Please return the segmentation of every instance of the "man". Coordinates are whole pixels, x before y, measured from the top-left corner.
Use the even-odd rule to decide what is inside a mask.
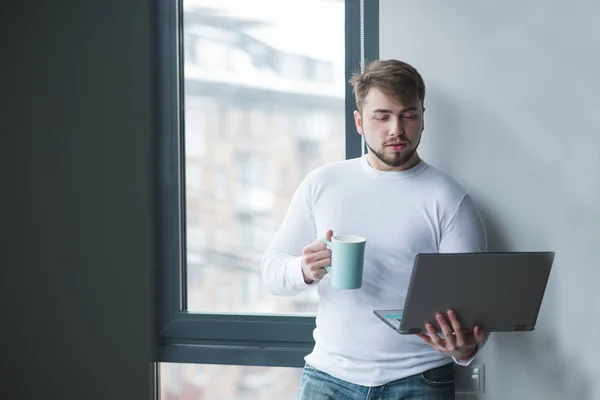
[[[423,130],[425,86],[422,78],[415,68],[401,61],[386,60],[370,63],[361,74],[356,74],[351,78],[357,106],[354,116],[357,131],[364,139],[369,151],[365,156],[321,167],[308,174],[294,194],[287,214],[262,261],[263,280],[273,294],[292,296],[311,286],[317,285],[319,304],[314,334],[315,347],[307,357],[298,394],[299,399],[315,400],[394,399],[454,399],[453,363],[469,364],[485,338],[485,333],[477,327],[473,334],[464,334],[453,311],[435,316],[443,329],[443,335],[438,335],[428,322],[428,335],[399,335],[373,315],[373,309],[395,309],[404,302],[415,255],[419,253],[444,252],[477,252],[486,250],[485,228],[472,200],[456,182],[421,159],[417,152]],[[333,289],[324,266],[331,264],[331,251],[316,238],[320,232],[329,240],[334,233],[359,235],[367,238],[362,288],[354,290]]]

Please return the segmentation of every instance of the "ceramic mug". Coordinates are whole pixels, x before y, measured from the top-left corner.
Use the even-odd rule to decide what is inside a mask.
[[[332,286],[339,289],[357,289],[362,286],[364,263],[364,254],[367,240],[363,237],[355,235],[336,235],[330,240],[319,238],[319,240],[327,245],[332,253],[331,257],[332,261],[331,265],[324,267],[330,275],[330,281]]]

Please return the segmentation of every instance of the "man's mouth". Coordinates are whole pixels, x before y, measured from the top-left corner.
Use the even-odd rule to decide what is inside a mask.
[[[392,149],[392,150],[396,150],[396,151],[405,149],[408,145],[407,143],[390,143],[392,144],[387,144],[386,147],[388,147]]]

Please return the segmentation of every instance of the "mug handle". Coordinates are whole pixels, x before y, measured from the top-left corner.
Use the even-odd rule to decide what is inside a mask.
[[[318,238],[318,240],[324,243],[330,247],[331,249],[332,243],[331,241],[324,238]],[[331,265],[327,265],[329,266],[325,266],[324,268],[329,274],[331,271]]]

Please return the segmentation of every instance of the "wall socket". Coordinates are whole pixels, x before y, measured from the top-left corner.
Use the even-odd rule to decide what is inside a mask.
[[[484,364],[472,364],[468,366],[463,366],[455,365],[455,389],[456,393],[474,393],[481,394],[485,393],[485,368]]]

